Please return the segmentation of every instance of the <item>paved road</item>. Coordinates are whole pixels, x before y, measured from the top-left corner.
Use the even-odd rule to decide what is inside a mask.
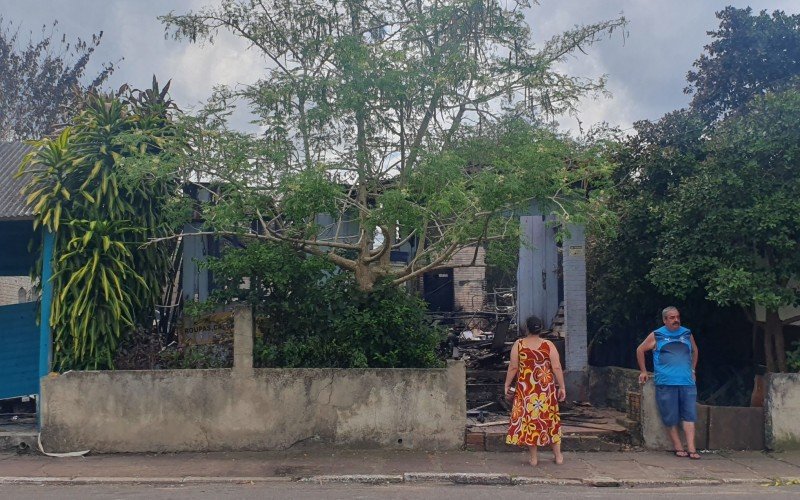
[[[741,498],[800,499],[800,485],[783,486],[735,485],[699,487],[645,488],[595,488],[579,486],[474,486],[439,484],[405,484],[380,486],[286,483],[260,483],[256,484],[220,484],[163,486],[143,485],[0,485],[0,499],[29,500],[51,499],[66,500],[91,499],[127,500],[162,499],[186,500],[193,499],[250,500],[269,498],[274,499],[310,500],[327,499],[355,500],[376,498],[387,499],[413,499],[430,498],[438,500],[495,500],[510,499],[517,500],[535,495],[546,495],[560,500],[581,499],[600,499],[619,498],[632,500],[642,498],[713,499]]]

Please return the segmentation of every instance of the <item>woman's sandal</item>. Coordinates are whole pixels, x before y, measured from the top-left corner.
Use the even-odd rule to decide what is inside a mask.
[[[675,452],[674,450],[674,455],[677,457],[685,458],[690,456],[690,454],[684,450],[676,450]]]
[[[688,455],[689,458],[693,460],[697,460],[701,459],[701,455],[699,453],[695,452],[689,452]]]

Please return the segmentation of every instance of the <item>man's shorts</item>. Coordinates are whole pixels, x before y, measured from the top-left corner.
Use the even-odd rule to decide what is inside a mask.
[[[697,391],[696,386],[680,386],[656,385],[656,400],[663,424],[668,427],[677,426],[681,421],[688,422],[693,422],[697,421],[696,406]]]

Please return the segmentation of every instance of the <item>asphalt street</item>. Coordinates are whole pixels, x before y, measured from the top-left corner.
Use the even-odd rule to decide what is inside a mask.
[[[62,500],[97,499],[121,500],[168,499],[180,500],[199,499],[241,500],[260,499],[282,499],[305,500],[332,499],[353,500],[378,498],[383,499],[489,500],[515,499],[545,496],[561,500],[582,499],[638,499],[642,498],[709,499],[745,498],[794,499],[800,498],[800,485],[768,486],[748,484],[693,487],[649,488],[601,488],[581,486],[492,486],[437,484],[395,484],[382,486],[296,483],[279,483],[180,485],[36,485],[0,485],[0,499],[27,500],[55,499]]]

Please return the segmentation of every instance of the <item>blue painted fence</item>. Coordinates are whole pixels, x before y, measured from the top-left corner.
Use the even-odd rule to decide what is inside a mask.
[[[0,307],[0,365],[0,399],[10,398],[39,393],[39,386],[40,330],[36,323],[37,308],[38,302],[30,302]]]

